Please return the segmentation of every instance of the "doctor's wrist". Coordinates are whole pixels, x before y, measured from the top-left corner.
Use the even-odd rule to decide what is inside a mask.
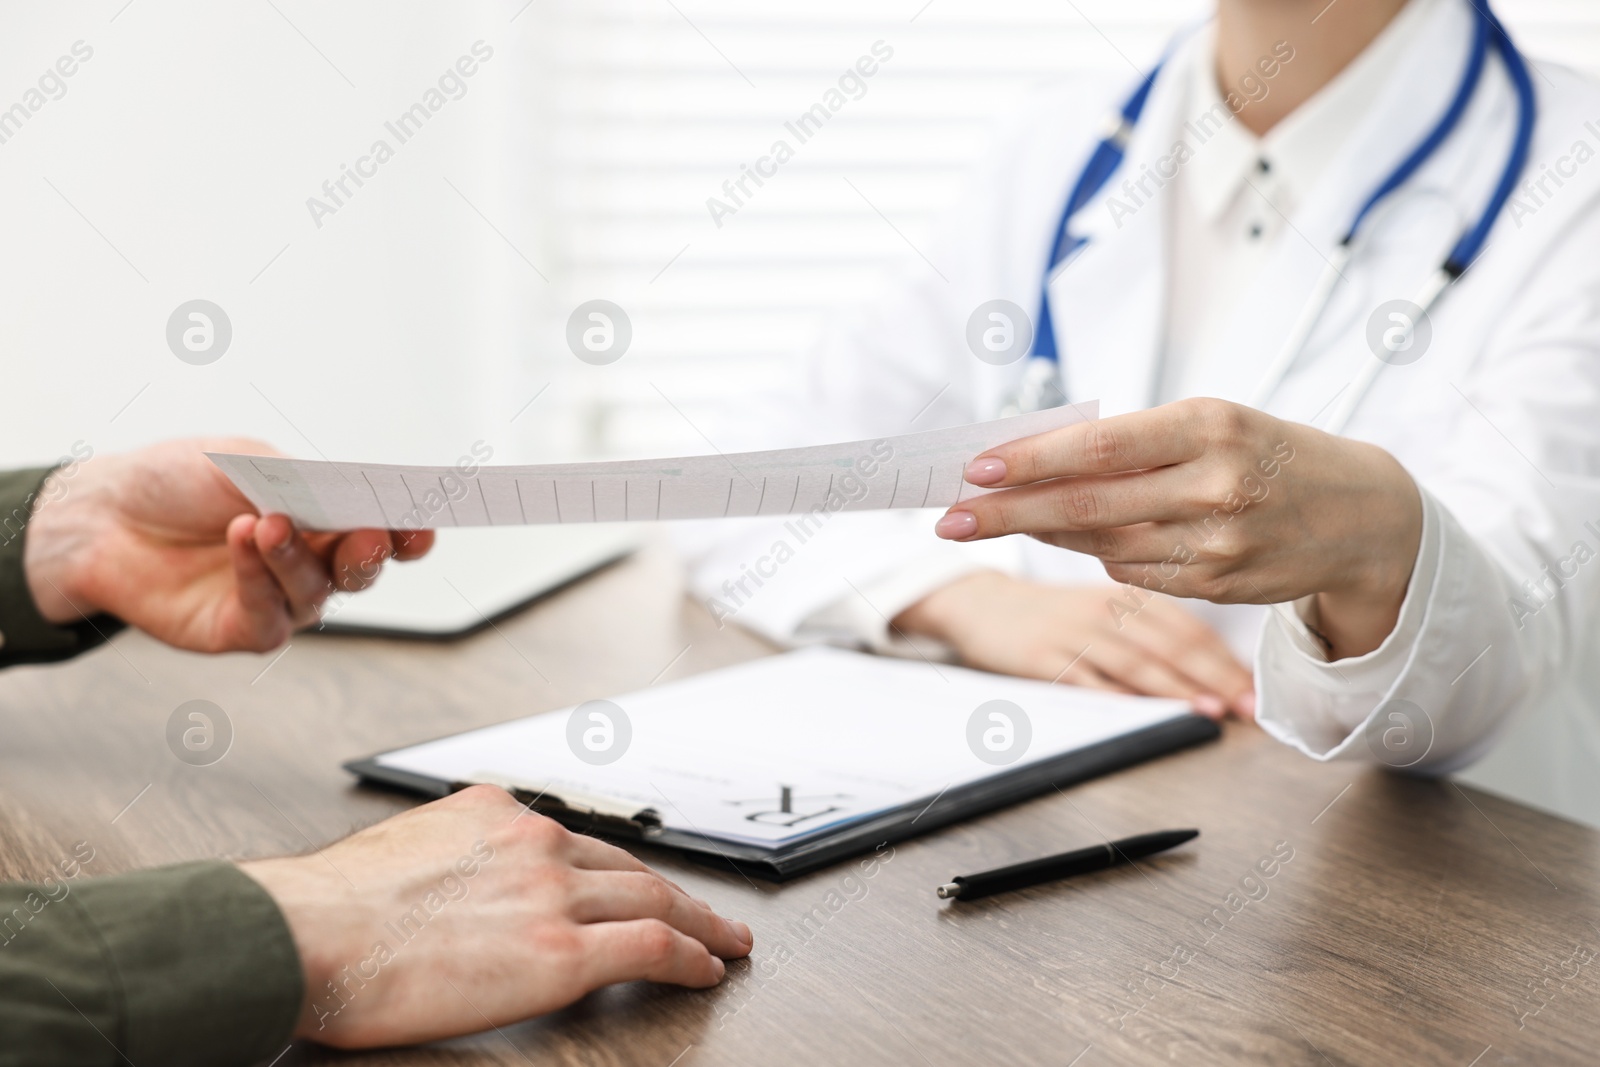
[[[1016,581],[1000,571],[983,570],[965,575],[935,590],[902,611],[892,621],[892,626],[904,634],[929,637],[957,648],[961,647],[961,638],[966,627],[981,622],[983,614],[977,607],[991,589]]]
[[[1379,456],[1367,499],[1349,511],[1362,525],[1357,537],[1363,548],[1347,572],[1333,587],[1319,591],[1314,600],[1311,624],[1326,643],[1330,661],[1356,657],[1375,651],[1395,628],[1421,548],[1423,528],[1423,505],[1420,490],[1401,464],[1385,451],[1373,449]]]

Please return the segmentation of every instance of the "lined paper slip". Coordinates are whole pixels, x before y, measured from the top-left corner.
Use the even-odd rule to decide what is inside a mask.
[[[208,454],[260,511],[285,513],[303,528],[329,530],[367,527],[405,529],[463,526],[528,525],[705,518],[948,506],[988,491],[963,481],[964,466],[976,455],[999,444],[1098,417],[1097,401],[1014,416],[996,421],[871,440],[768,451],[665,459],[487,467],[466,459],[454,466],[412,466],[353,463],[214,453]]]

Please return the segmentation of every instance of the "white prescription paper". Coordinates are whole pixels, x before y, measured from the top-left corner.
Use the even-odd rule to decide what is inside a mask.
[[[383,754],[379,764],[448,782],[492,781],[560,795],[563,789],[655,808],[667,829],[772,848],[974,782],[1189,714],[1183,701],[1112,694],[915,660],[892,659],[828,648],[811,648],[758,660],[625,695],[508,722]],[[1014,761],[1000,765],[978,758],[972,722],[980,706],[1001,699],[1021,709],[1027,723],[1011,722],[1007,749],[1026,731],[1026,746]],[[595,766],[577,754],[587,731],[598,729],[593,741],[623,748],[612,762]],[[984,730],[996,724],[979,715]]]
[[[988,491],[963,481],[965,465],[978,454],[1004,442],[1097,418],[1098,402],[1060,407],[988,422],[879,439],[778,450],[662,459],[536,465],[458,466],[403,466],[213,453],[207,455],[262,512],[281,512],[306,529],[405,528],[554,524],[795,514],[816,510],[857,511],[948,506]]]

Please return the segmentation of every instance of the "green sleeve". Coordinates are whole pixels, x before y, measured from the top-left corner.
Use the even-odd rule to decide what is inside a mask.
[[[287,1047],[304,999],[304,981],[292,936],[275,902],[259,884],[230,863],[200,862],[99,879],[0,884],[0,1067],[54,1067],[68,1065],[245,1065],[272,1060]]]
[[[56,626],[40,616],[28,587],[23,568],[23,553],[32,512],[45,479],[56,468],[40,468],[0,473],[0,667],[24,663],[48,662],[68,658],[99,644],[123,627],[119,621],[103,615],[68,626]]]

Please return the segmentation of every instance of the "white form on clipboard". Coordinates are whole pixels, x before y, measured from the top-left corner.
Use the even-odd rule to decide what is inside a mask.
[[[600,809],[590,798],[604,798],[611,816],[648,812],[646,836],[677,847],[697,841],[707,850],[756,863],[843,834],[860,825],[935,808],[939,818],[911,817],[915,832],[950,821],[985,798],[1011,802],[1014,784],[1026,795],[1216,736],[1216,728],[1180,701],[1122,696],[913,660],[892,659],[827,648],[812,648],[769,657],[633,693],[516,720],[404,748],[349,765],[362,776],[436,792],[483,780],[516,788],[522,795],[585,798],[573,808]]]

